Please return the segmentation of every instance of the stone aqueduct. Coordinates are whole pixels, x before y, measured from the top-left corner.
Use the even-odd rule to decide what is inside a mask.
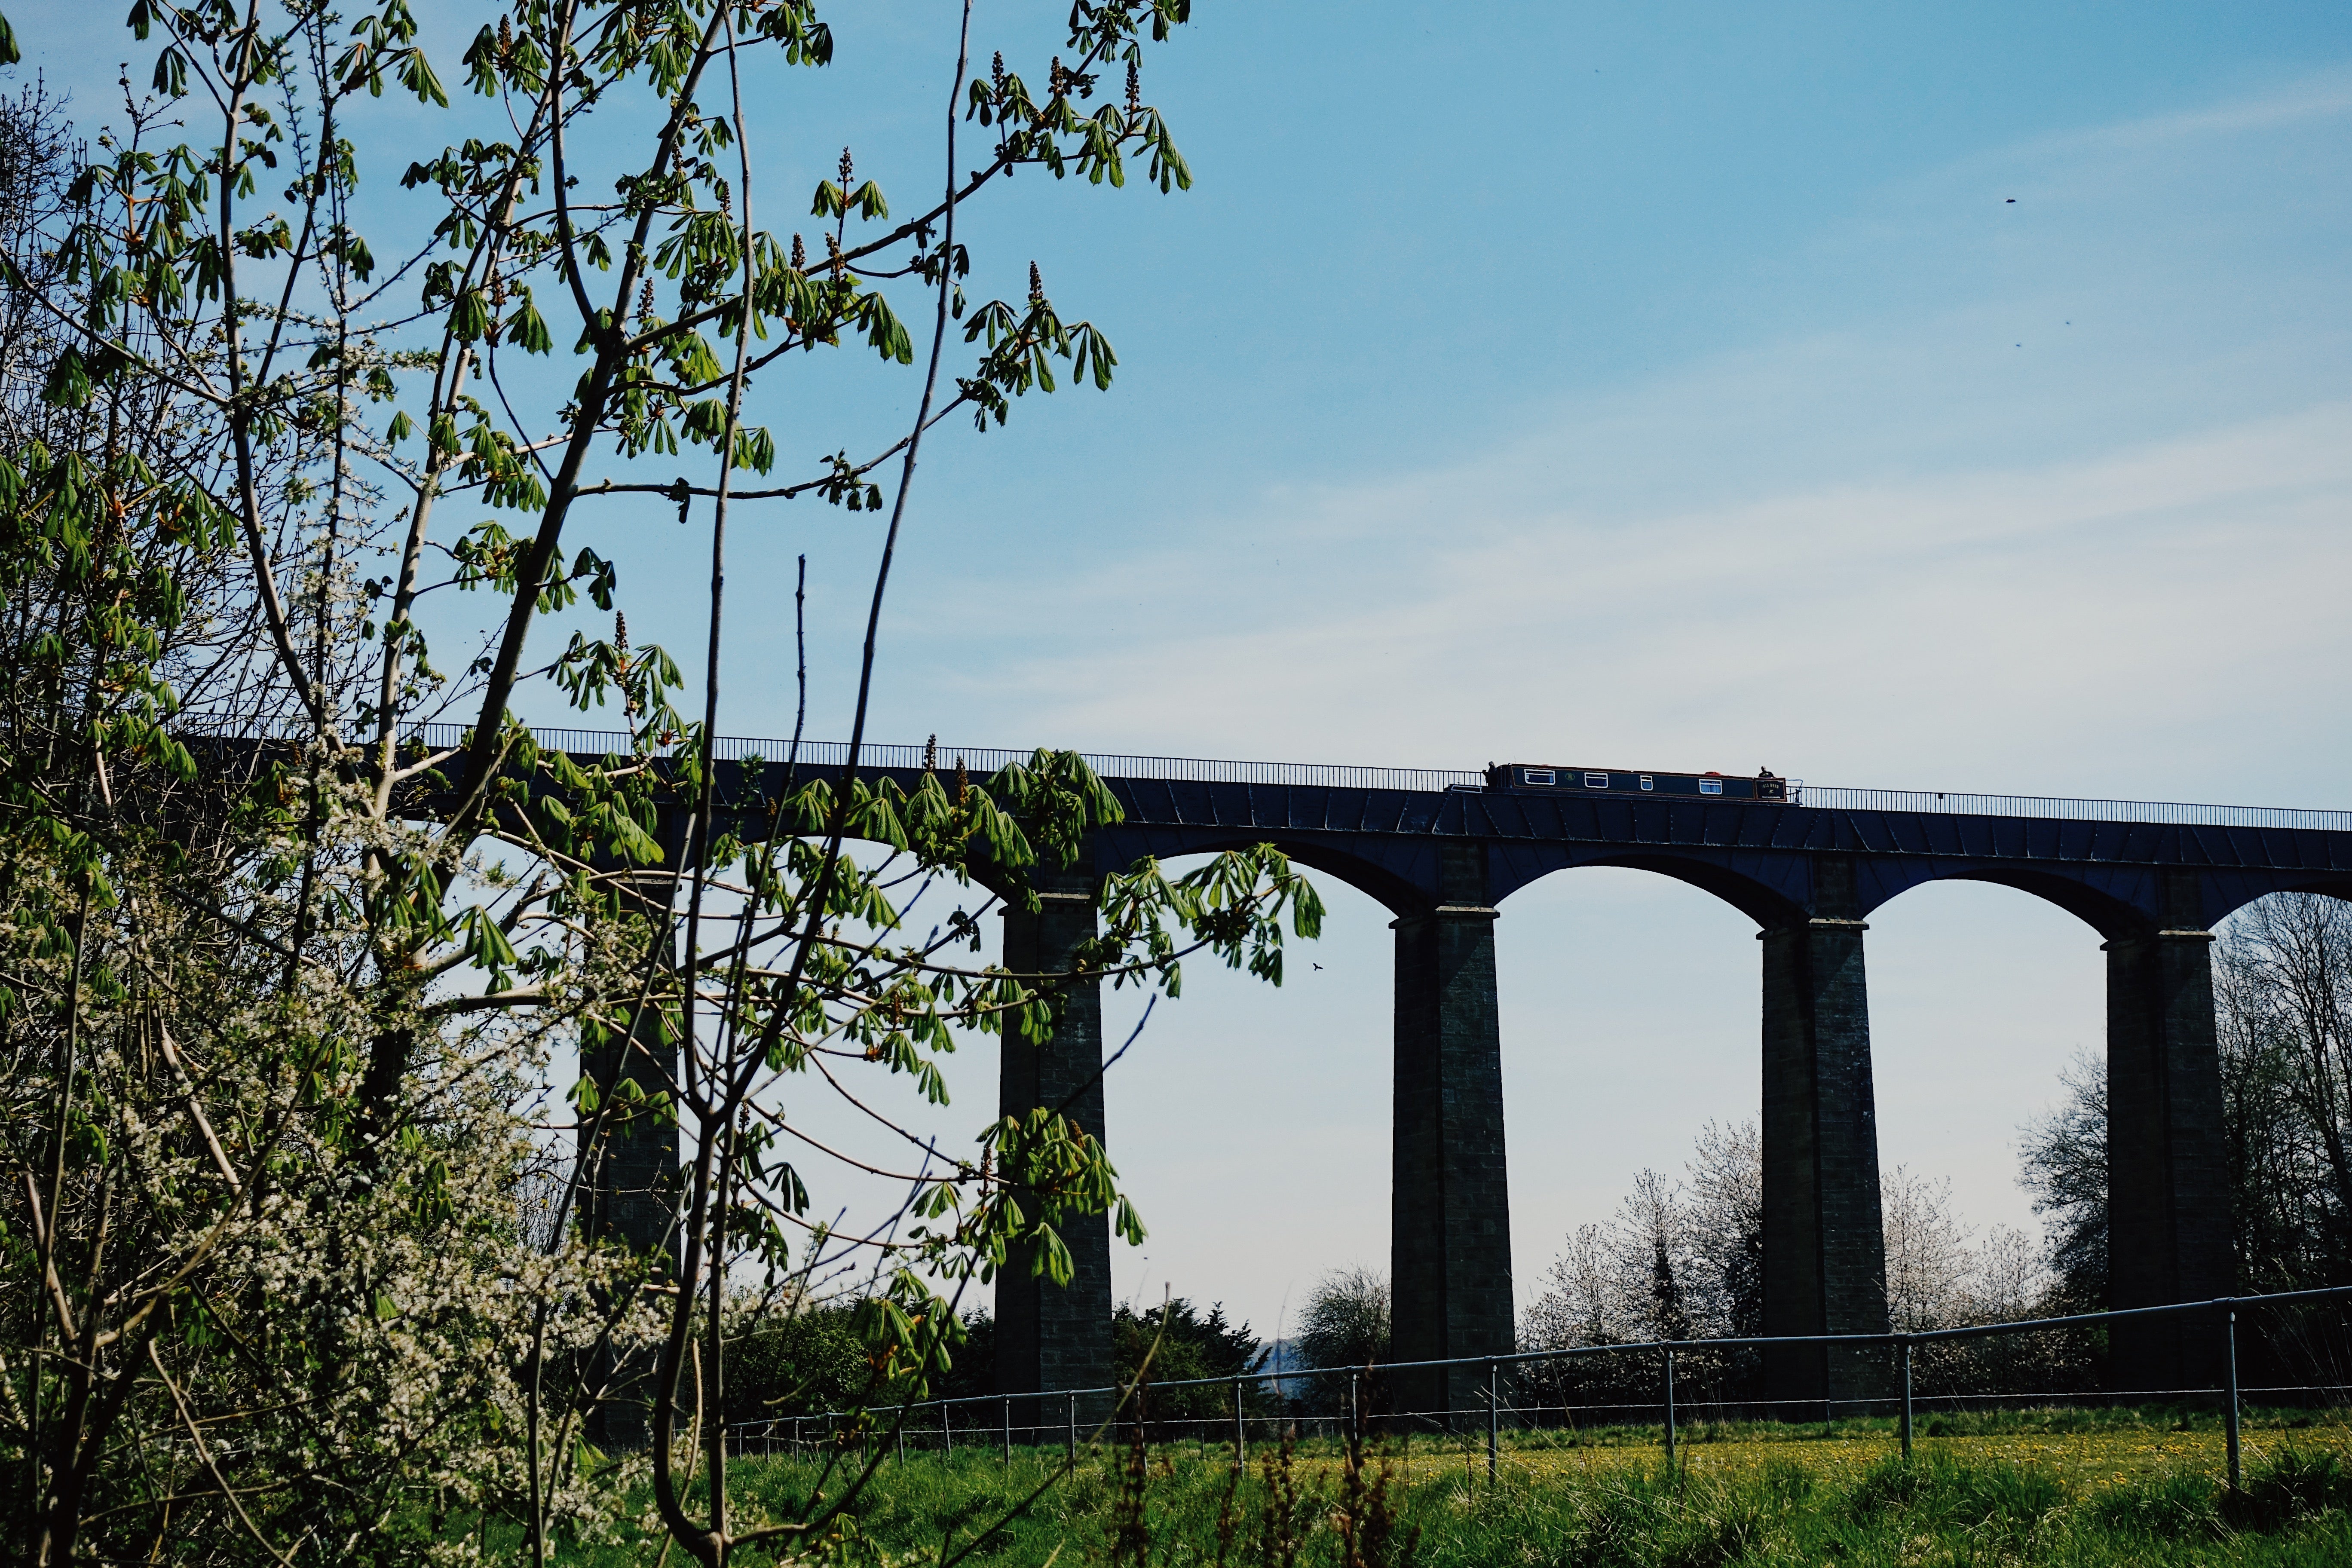
[[[1784,805],[1487,788],[1482,773],[1092,757],[1127,817],[1094,834],[1087,859],[1043,886],[1039,912],[1005,914],[1003,961],[1015,971],[1053,972],[1094,931],[1097,880],[1147,855],[1169,858],[1271,841],[1300,863],[1365,891],[1394,913],[1393,1360],[1404,1362],[1508,1353],[1515,1328],[1494,931],[1503,900],[1549,872],[1587,865],[1644,868],[1703,888],[1756,921],[1760,953],[1765,1333],[1884,1332],[1888,1326],[1864,948],[1870,912],[1911,887],[1943,879],[1996,882],[2054,902],[2097,930],[2106,956],[2112,1306],[2140,1306],[2229,1295],[2234,1283],[2210,956],[2213,928],[2234,909],[2272,891],[2304,890],[2352,898],[2352,814],[1809,788]],[[998,1285],[998,1380],[1004,1394],[1101,1387],[1110,1382],[1110,1233],[1103,1215],[1066,1228],[1076,1275],[1060,1289],[1016,1267]],[[1041,1047],[1008,1040],[1001,1053],[1001,1110],[1066,1103],[1088,1129],[1104,1130],[1100,998],[1090,987],[1072,995],[1057,1034]],[[2169,1389],[2210,1385],[2212,1346],[2163,1320],[2116,1325],[2111,1342],[2118,1386]],[[1769,1397],[1808,1403],[1868,1394],[1877,1375],[1866,1359],[1793,1346],[1766,1358]],[[917,782],[919,749],[867,747],[859,771]],[[662,1150],[645,1147],[616,1163],[613,1181],[641,1192],[658,1186]],[[1405,1397],[1466,1405],[1485,1374],[1467,1370]],[[838,770],[842,747],[803,747],[802,777]],[[1026,753],[941,750],[982,773]],[[552,733],[541,742],[601,754],[608,737]],[[734,742],[723,754],[780,756],[780,743]],[[730,792],[782,782],[722,768]],[[612,1217],[627,1233],[663,1224],[642,1209]]]

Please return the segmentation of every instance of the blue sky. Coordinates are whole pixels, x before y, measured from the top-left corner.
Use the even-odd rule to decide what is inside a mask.
[[[1004,432],[949,428],[917,480],[877,689],[879,739],[1463,767],[1496,759],[1774,770],[1822,784],[2347,805],[2344,599],[2351,496],[2352,13],[2329,5],[1208,5],[1145,75],[1197,174],[1191,194],[1079,189],[1027,175],[969,223],[983,291],[1016,295],[1033,256],[1064,314],[1097,321],[1122,357],[1116,388],[1029,400]],[[1222,1298],[1268,1330],[1325,1267],[1386,1260],[1389,931],[1370,900],[1333,887],[1330,933],[1280,994],[1199,973],[1113,1079],[1110,1137],[1154,1236],[1118,1263],[1120,1292]],[[1748,921],[1700,892],[1634,872],[1581,871],[1515,897],[1500,925],[1517,1274],[1532,1284],[1570,1225],[1604,1216],[1640,1166],[1677,1167],[1703,1122],[1756,1114],[1758,961]],[[2066,1056],[2102,1038],[2098,938],[2021,893],[1957,886],[1911,893],[1876,914],[1869,942],[1885,1163],[1948,1177],[1978,1223],[2033,1224],[2013,1184],[2015,1125],[2052,1098]],[[903,208],[934,183],[951,13],[913,3],[834,7],[841,64],[762,84],[759,142],[782,225],[847,141]],[[742,517],[727,730],[788,730],[791,558],[810,552],[818,734],[841,731],[875,526],[803,501]],[[704,535],[657,508],[602,517],[587,536],[621,561],[635,634],[697,649]],[[867,444],[912,406],[913,375],[855,369],[772,389],[787,460]],[[99,106],[130,43],[106,15],[17,2],[9,11],[34,66]],[[1059,7],[981,5],[975,41],[1039,77]],[[992,1103],[992,1051],[960,1054],[954,1130]],[[387,102],[384,143],[446,132]]]

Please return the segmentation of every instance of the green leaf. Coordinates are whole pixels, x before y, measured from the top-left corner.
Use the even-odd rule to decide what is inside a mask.
[[[905,364],[912,363],[913,353],[910,335],[880,294],[868,295],[865,301],[868,342],[883,358]]]
[[[487,334],[490,320],[487,300],[479,289],[468,289],[454,302],[449,318],[449,331],[457,341],[467,342],[478,341]]]
[[[536,310],[530,289],[522,289],[522,302],[507,323],[506,333],[508,339],[527,353],[542,355],[551,353],[551,336],[543,320]]]
[[[62,353],[52,368],[42,395],[44,401],[59,407],[78,408],[85,405],[90,398],[92,388],[89,367],[79,353],[69,349]]]
[[[775,458],[775,447],[772,434],[765,426],[738,427],[736,437],[734,458],[736,465],[763,475],[772,470]]]
[[[1049,1227],[1042,1229],[1041,1238],[1045,1245],[1039,1249],[1032,1268],[1033,1275],[1045,1276],[1056,1288],[1066,1288],[1074,1271],[1073,1260],[1066,1245],[1056,1231]]]
[[[467,954],[476,963],[485,968],[502,970],[515,965],[516,954],[505,934],[486,910],[478,906],[467,910],[465,921],[468,931]]]
[[[448,107],[448,99],[420,47],[404,51],[404,62],[398,71],[399,79],[416,98],[420,103],[444,108]]]
[[[472,45],[461,58],[461,64],[468,68],[470,85],[478,95],[488,97],[496,95],[498,89],[497,67],[498,47],[496,34],[491,26],[486,24],[480,27]]]

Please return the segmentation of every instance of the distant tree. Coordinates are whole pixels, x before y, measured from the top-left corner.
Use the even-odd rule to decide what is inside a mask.
[[[862,1299],[846,1297],[783,1310],[772,1306],[758,1314],[755,1324],[730,1336],[727,1360],[730,1419],[748,1422],[776,1415],[801,1415],[851,1411],[870,1401],[873,1383],[867,1328],[860,1321],[860,1311],[874,1310]],[[964,1310],[950,1369],[926,1390],[931,1398],[962,1399],[995,1394],[993,1318],[987,1307]],[[921,1424],[935,1424],[935,1416],[925,1415]]]
[[[1933,1180],[1915,1175],[1898,1164],[1881,1182],[1886,1289],[1891,1325],[1898,1331],[1911,1332],[1954,1326],[1967,1314],[1969,1284],[1975,1263],[1969,1232],[1959,1223],[1952,1206],[1950,1179]]]
[[[2043,1266],[2042,1248],[2013,1227],[1993,1226],[1979,1240],[1975,1230],[1961,1221],[1952,1202],[1950,1180],[1920,1178],[1899,1164],[1882,1180],[1882,1210],[1890,1325],[1898,1331],[1914,1332],[2020,1319],[2047,1313],[2053,1278]],[[1932,1342],[1915,1351],[1916,1387],[1927,1394],[2043,1393],[2082,1386],[2091,1372],[2090,1340],[2063,1331],[2044,1335]]]
[[[1642,1171],[1610,1224],[1580,1226],[1545,1274],[1544,1288],[1521,1321],[1521,1348],[1574,1350],[1657,1342],[1737,1339],[1762,1332],[1762,1144],[1754,1122],[1703,1128],[1679,1184],[1653,1171]],[[1897,1166],[1884,1182],[1882,1195],[1888,1289],[1895,1327],[1912,1331],[2026,1316],[2047,1288],[2038,1247],[2020,1232],[1997,1226],[1979,1241],[1956,1216],[1948,1181],[1929,1181]],[[1651,1355],[1585,1355],[1530,1364],[1522,1374],[1522,1402],[1535,1405],[1648,1407],[1658,1398],[1659,1369]],[[1941,1349],[1921,1364],[1949,1391],[2038,1386],[2050,1366],[2081,1358],[2044,1347],[2023,1355],[1972,1344]],[[1709,1348],[1679,1353],[1676,1376],[1691,1399],[1735,1403],[1759,1394],[1761,1358],[1750,1348]]]
[[[2021,1129],[2020,1183],[2032,1197],[2034,1213],[2043,1217],[2046,1262],[2054,1280],[2053,1306],[2072,1311],[2097,1310],[2105,1305],[2107,1284],[2107,1102],[2104,1058],[2080,1050],[2060,1075],[2064,1094],[2060,1102]]]
[[[991,1310],[982,1307],[967,1310],[962,1315],[962,1342],[954,1348],[952,1368],[936,1391],[940,1397],[961,1398],[997,1392],[995,1324]]]
[[[739,1422],[847,1410],[865,1400],[873,1379],[855,1301],[811,1303],[793,1310],[770,1314],[757,1330],[730,1341],[728,1358],[730,1417]]]
[[[2011,1226],[1993,1226],[1975,1251],[1969,1288],[1969,1317],[1975,1321],[2015,1321],[2046,1311],[2055,1279],[2045,1266],[2042,1251],[2033,1237]]]
[[[1654,1171],[1642,1171],[1610,1224],[1580,1226],[1548,1270],[1546,1288],[1522,1319],[1521,1342],[1524,1349],[1561,1349],[1726,1337],[1761,1331],[1761,1143],[1753,1122],[1727,1126],[1710,1122],[1700,1133],[1680,1184]],[[1591,1356],[1532,1364],[1522,1374],[1520,1401],[1536,1406],[1643,1405],[1655,1399],[1660,1368],[1645,1354]],[[1752,1351],[1685,1354],[1676,1369],[1696,1394],[1718,1400],[1743,1397],[1759,1364]]]
[[[1760,1332],[1762,1314],[1762,1225],[1760,1140],[1755,1123],[1709,1123],[1700,1132],[1682,1184],[1672,1187],[1659,1173],[1643,1171],[1611,1224],[1580,1226],[1548,1269],[1545,1288],[1524,1319],[1521,1338],[1528,1347],[1592,1345],[1664,1338],[1735,1336]]]
[[[1234,1324],[1227,1320],[1220,1301],[1202,1317],[1187,1298],[1175,1298],[1139,1313],[1128,1303],[1119,1304],[1114,1313],[1114,1357],[1118,1377],[1125,1382],[1142,1371],[1148,1354],[1152,1382],[1162,1383],[1198,1377],[1230,1377],[1253,1370],[1263,1358],[1262,1346],[1246,1323]]]
[[[2282,894],[2258,900],[2232,917],[2215,952],[2214,979],[2230,1138],[2241,1285],[2249,1289],[2276,1291],[2352,1280],[2352,903],[2315,894]]]
[[[1297,1354],[1304,1364],[1315,1367],[1360,1366],[1387,1360],[1391,1330],[1391,1289],[1386,1276],[1375,1269],[1357,1268],[1332,1270],[1319,1279],[1308,1294],[1297,1339]]]
[[[1676,1193],[1657,1172],[1644,1170],[1635,1176],[1633,1192],[1625,1201],[1618,1232],[1622,1251],[1621,1271],[1635,1317],[1639,1337],[1676,1342],[1693,1337],[1695,1326],[1685,1280],[1696,1272],[1683,1208]]]
[[[1373,1268],[1353,1268],[1328,1271],[1310,1288],[1294,1344],[1298,1363],[1307,1367],[1345,1368],[1370,1367],[1390,1359],[1392,1294],[1387,1276]],[[1344,1409],[1348,1396],[1348,1381],[1337,1375],[1290,1385],[1296,1396],[1311,1408],[1333,1414]],[[1360,1390],[1368,1408],[1381,1404],[1384,1392],[1376,1378],[1371,1387]]]
[[[2280,894],[2256,900],[2231,918],[2215,950],[2214,974],[2240,1290],[2263,1292],[2352,1284],[2352,903],[2315,894]],[[2352,1377],[2352,1336],[2339,1307],[2273,1308],[2248,1320],[2247,1371],[2272,1383],[2339,1385]]]
[[[1687,1173],[1685,1223],[1696,1263],[1711,1299],[1709,1315],[1719,1331],[1737,1337],[1760,1334],[1763,1321],[1763,1223],[1761,1142],[1755,1121],[1727,1125],[1710,1121],[1701,1131]]]
[[[1587,1222],[1569,1236],[1565,1248],[1548,1267],[1545,1288],[1523,1318],[1519,1339],[1524,1349],[1546,1349],[1612,1343],[1624,1338],[1606,1226]]]
[[[1200,1379],[1231,1379],[1260,1369],[1266,1352],[1247,1324],[1229,1322],[1220,1303],[1213,1303],[1205,1317],[1185,1298],[1174,1298],[1139,1312],[1122,1302],[1114,1313],[1114,1366],[1122,1384],[1149,1371],[1147,1409],[1153,1440],[1222,1433],[1231,1422],[1233,1393],[1230,1384],[1194,1383]],[[1272,1395],[1253,1380],[1242,1388],[1245,1412],[1263,1415],[1272,1407]]]

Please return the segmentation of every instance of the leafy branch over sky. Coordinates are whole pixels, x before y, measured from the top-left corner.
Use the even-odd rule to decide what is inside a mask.
[[[1148,49],[1187,18],[1185,0],[1076,5],[1044,70],[977,66],[970,6],[946,16],[940,163],[898,173],[898,205],[847,151],[810,195],[764,178],[746,106],[834,60],[835,35],[807,0],[530,0],[445,37],[406,5],[135,3],[128,26],[150,62],[113,126],[82,141],[37,93],[16,102],[0,350],[0,995],[8,1030],[0,1251],[12,1288],[0,1442],[23,1501],[6,1527],[28,1561],[467,1558],[494,1516],[520,1521],[527,1555],[614,1528],[631,1484],[649,1478],[661,1527],[698,1561],[828,1540],[866,1479],[856,1471],[782,1511],[747,1512],[726,1485],[727,1338],[853,1269],[880,1422],[950,1363],[960,1290],[1012,1266],[1067,1277],[1058,1226],[1107,1212],[1140,1237],[1097,1136],[1050,1106],[980,1123],[962,1152],[918,1142],[897,1107],[945,1097],[936,1057],[972,1033],[1045,1038],[1075,984],[1175,988],[1198,952],[1279,981],[1283,933],[1315,934],[1320,902],[1272,847],[1239,849],[1188,872],[1087,867],[1083,847],[1119,807],[1075,754],[1045,751],[986,780],[929,767],[910,784],[865,762],[881,608],[924,445],[952,414],[1001,426],[1028,393],[1110,384],[1118,361],[1100,329],[1057,310],[1033,260],[1016,298],[976,300],[957,215],[1020,169],[1173,193],[1192,177],[1142,80]],[[717,759],[730,515],[797,495],[880,530],[845,767]],[[710,588],[698,703],[660,642],[631,642],[623,613],[631,563],[565,540],[582,507],[671,507],[709,527]],[[1102,931],[1069,973],[1016,973],[979,958],[981,916],[1076,875],[1096,890]],[[820,352],[919,381],[916,415],[894,430],[782,428],[772,413]],[[601,759],[541,745],[520,713],[562,705],[616,712],[627,739]],[[898,1208],[855,1235],[826,1221],[845,1171],[899,1182]],[[856,1107],[878,1145],[827,1148],[803,1125],[819,1098]],[[803,233],[760,226],[807,204]]]

